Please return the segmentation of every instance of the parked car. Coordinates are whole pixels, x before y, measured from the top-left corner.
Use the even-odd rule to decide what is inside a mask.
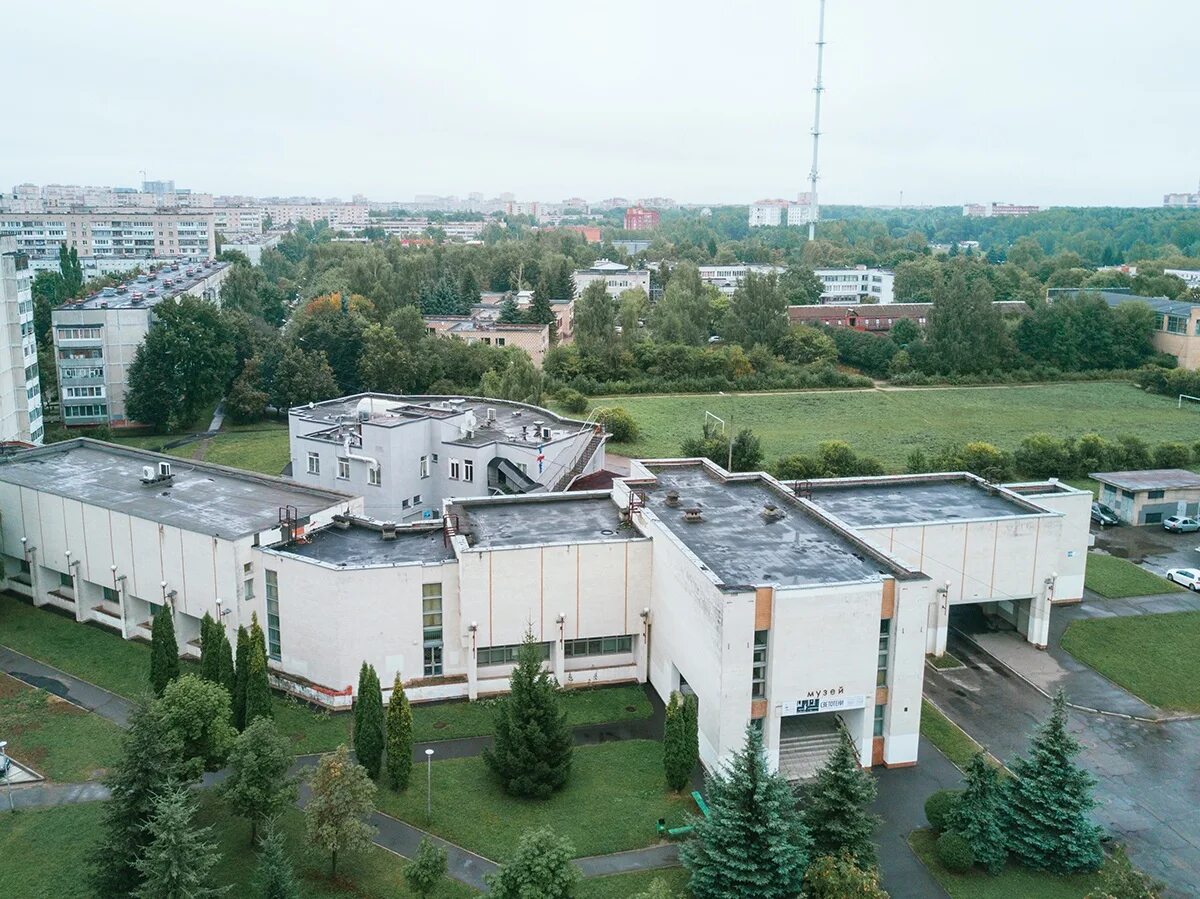
[[[1112,526],[1120,524],[1120,520],[1113,509],[1102,503],[1096,502],[1091,503],[1091,520],[1096,523],[1105,526]]]
[[[1171,516],[1163,520],[1163,529],[1175,533],[1187,533],[1200,531],[1200,521],[1189,517],[1175,516]]]
[[[1176,568],[1168,570],[1166,575],[1167,580],[1188,588],[1194,591],[1200,592],[1200,570],[1187,568]]]

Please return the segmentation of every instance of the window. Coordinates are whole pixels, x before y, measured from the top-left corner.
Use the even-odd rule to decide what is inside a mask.
[[[429,477],[429,457],[426,455],[422,455],[419,460],[419,477],[424,478]]]
[[[752,698],[759,699],[765,698],[766,694],[767,660],[769,636],[769,632],[765,630],[755,631],[754,640],[752,678]]]
[[[320,475],[320,457],[318,453],[314,452],[309,452],[307,455],[307,472],[311,474]]]
[[[884,732],[884,718],[886,706],[882,704],[876,704],[874,711],[874,716],[873,735],[876,737],[882,737]]]
[[[402,509],[409,509],[411,504],[409,499],[402,499]]]
[[[73,576],[68,573],[59,573],[60,586],[69,588],[73,588]]]
[[[413,496],[412,500],[412,504],[414,507],[418,506],[422,504],[422,498],[420,494],[418,494]]]
[[[424,676],[429,677],[440,676],[443,672],[442,648],[443,642],[442,583],[422,584],[422,612],[424,659]]]
[[[477,665],[483,667],[516,664],[521,644],[511,644],[498,646],[478,648],[476,653]],[[551,643],[538,643],[537,646],[540,657],[543,661],[550,659]]]
[[[279,595],[277,579],[277,572],[265,569],[266,593],[268,653],[270,658],[277,661],[281,660],[280,622],[279,617]]]
[[[339,458],[337,461],[337,479],[350,479],[350,463],[348,459]]]
[[[451,459],[449,462],[449,479],[454,480],[459,480],[461,475],[461,464],[459,460]]]
[[[579,639],[565,641],[564,648],[565,656],[569,658],[578,657],[627,653],[632,651],[632,635],[620,635],[608,637]]]
[[[473,460],[464,460],[463,465],[463,480],[469,482],[473,482],[473,471],[474,465]]]
[[[151,617],[157,616],[159,612],[161,612],[164,607],[162,604],[158,604],[151,602],[147,602]]]
[[[1169,333],[1182,334],[1187,334],[1187,317],[1168,315],[1164,316],[1165,322],[1164,330]]]
[[[496,337],[496,346],[502,347],[506,345],[506,338],[500,337]]]
[[[890,629],[891,619],[882,619],[880,623],[880,629],[877,668],[877,686],[886,686],[887,682],[888,665],[890,644]]]
[[[436,453],[432,453],[431,458],[432,464],[439,464],[439,455]]]
[[[107,404],[88,404],[84,405],[63,406],[63,415],[67,418],[81,418],[102,417],[107,416]]]
[[[1164,490],[1149,490],[1147,496],[1148,499],[1162,499],[1164,496]]]
[[[377,487],[381,486],[381,468],[377,465],[375,466],[371,466],[368,470],[368,482],[369,486]]]
[[[56,329],[56,336],[60,339],[100,339],[101,335],[101,327],[60,327]]]
[[[114,588],[106,587],[102,587],[103,599],[108,602],[113,603],[119,603],[119,597],[118,593]]]

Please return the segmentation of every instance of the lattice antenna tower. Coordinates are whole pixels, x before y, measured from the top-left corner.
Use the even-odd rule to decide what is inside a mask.
[[[821,100],[824,89],[823,80],[823,55],[825,44],[824,38],[825,0],[819,0],[819,24],[818,28],[816,81],[814,88],[814,117],[812,131],[812,164],[810,172],[810,210],[808,234],[809,242],[815,239],[816,218],[819,213],[819,206],[817,200],[817,185],[819,174],[819,147]]]

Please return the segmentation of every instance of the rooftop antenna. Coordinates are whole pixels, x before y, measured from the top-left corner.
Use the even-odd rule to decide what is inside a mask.
[[[808,240],[812,242],[815,238],[815,226],[819,208],[817,202],[818,152],[820,132],[820,120],[821,98],[824,89],[822,77],[823,66],[824,36],[825,0],[819,0],[819,19],[817,49],[817,70],[814,90],[815,100],[814,119],[812,131],[813,142],[812,153],[812,167],[810,173],[810,202]]]

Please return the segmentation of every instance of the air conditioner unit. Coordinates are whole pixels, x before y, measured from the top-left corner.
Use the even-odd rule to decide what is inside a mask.
[[[492,407],[488,407],[486,411],[486,421],[496,421],[496,410]]]
[[[146,465],[142,469],[142,481],[150,481],[155,479],[155,472],[153,466]]]
[[[548,428],[542,428],[541,433],[543,439],[548,441],[551,437],[551,430]]]
[[[170,477],[172,473],[171,463],[163,461],[158,466],[159,476],[165,478]]]

